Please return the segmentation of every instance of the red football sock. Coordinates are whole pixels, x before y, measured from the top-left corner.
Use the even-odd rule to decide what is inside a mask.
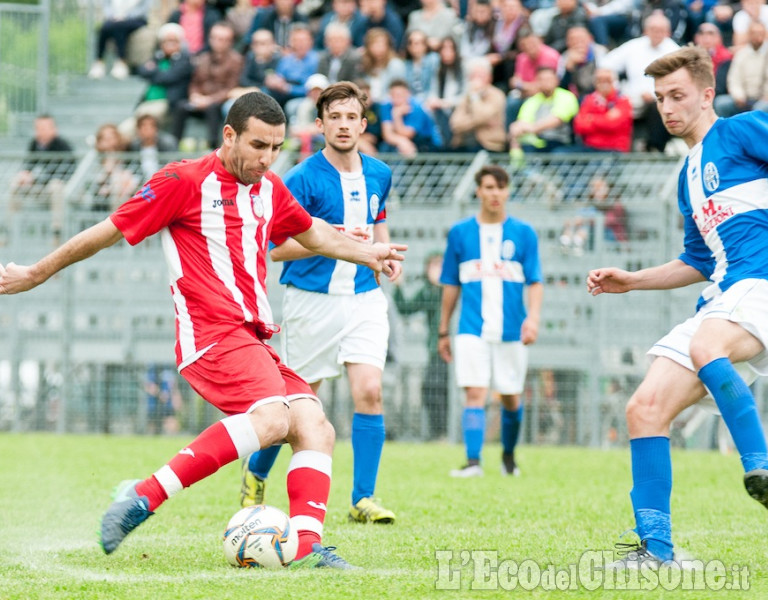
[[[204,430],[193,442],[183,449],[167,464],[150,477],[138,484],[136,490],[137,494],[146,496],[149,500],[149,509],[153,511],[169,497],[214,473],[220,468],[242,456],[259,449],[259,441],[246,414],[228,417]]]
[[[299,536],[299,545],[296,558],[299,559],[309,554],[313,543],[320,543],[322,538],[323,524],[326,515],[331,479],[331,456],[317,451],[308,450],[295,453],[292,457],[287,476],[287,490],[289,498],[291,522],[297,529]]]

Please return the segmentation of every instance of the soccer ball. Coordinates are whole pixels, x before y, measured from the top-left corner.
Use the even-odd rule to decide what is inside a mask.
[[[224,533],[223,540],[224,553],[229,563],[238,567],[260,567],[278,569],[286,566],[295,559],[298,548],[298,534],[287,515],[279,509],[272,506],[256,505],[239,510],[230,520]]]

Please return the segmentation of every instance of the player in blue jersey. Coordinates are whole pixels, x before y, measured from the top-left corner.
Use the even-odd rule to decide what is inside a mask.
[[[340,376],[343,365],[346,369],[354,405],[351,434],[354,460],[352,500],[349,516],[351,521],[387,524],[395,522],[395,514],[381,505],[373,496],[385,437],[385,429],[382,402],[382,372],[386,358],[389,330],[386,299],[377,280],[369,270],[348,262],[332,260],[308,252],[296,242],[291,239],[271,250],[272,260],[285,261],[280,280],[286,287],[283,321],[284,360],[317,391],[324,379]],[[365,128],[365,95],[351,82],[340,82],[325,89],[317,101],[317,126],[325,137],[326,147],[293,168],[284,179],[286,185],[302,206],[315,218],[324,220],[355,239],[371,243],[389,241],[389,234],[386,222],[386,203],[392,180],[390,168],[381,161],[359,153],[358,141]],[[242,505],[263,502],[264,482],[281,447],[274,446],[252,455],[243,468]],[[391,280],[396,279],[402,270],[398,262],[391,261]]]
[[[680,412],[711,394],[733,438],[745,471],[744,482],[749,495],[768,508],[768,449],[755,403],[747,384],[768,371],[768,357],[765,350],[768,333],[768,145],[768,114],[757,111],[719,120],[712,107],[715,84],[710,56],[701,48],[687,47],[655,60],[644,72],[654,78],[658,109],[669,132],[684,139],[690,150],[679,177],[678,204],[684,218],[684,249],[679,257],[665,264],[633,272],[605,267],[589,272],[586,285],[592,295],[650,289],[671,289],[709,280],[701,296],[696,314],[658,341],[648,353],[654,358],[644,379],[625,408],[630,438],[633,487],[630,494],[640,543],[624,551],[625,556],[612,565],[616,568],[641,568],[674,560],[670,511],[672,476],[669,435],[671,423]]]
[[[457,384],[465,390],[465,405],[462,422],[467,464],[449,473],[455,477],[471,477],[484,475],[480,461],[485,432],[485,406],[489,387],[501,394],[502,410],[502,474],[519,475],[514,453],[524,410],[519,399],[524,387],[527,367],[527,345],[536,342],[543,292],[537,237],[531,226],[510,216],[505,209],[509,194],[509,176],[502,167],[486,165],[475,174],[476,194],[480,201],[480,210],[476,215],[456,223],[449,232],[440,281],[443,285],[438,350],[446,363],[454,359]],[[449,331],[450,321],[460,296],[462,300],[457,334],[452,349]],[[523,294],[527,285],[527,311]]]

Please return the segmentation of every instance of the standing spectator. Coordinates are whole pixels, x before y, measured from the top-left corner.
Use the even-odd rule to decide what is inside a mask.
[[[549,67],[541,67],[538,71],[536,77],[538,92],[522,104],[517,120],[509,126],[512,149],[517,150],[521,149],[525,152],[548,152],[571,143],[571,122],[579,110],[578,100],[573,93],[560,87],[556,71]]]
[[[365,18],[358,10],[357,0],[332,0],[332,10],[326,13],[322,18],[318,29],[315,35],[315,48],[318,50],[326,49],[325,42],[325,31],[329,24],[339,24],[347,26],[351,32],[354,29],[361,27],[365,20]]]
[[[472,152],[483,149],[493,152],[502,152],[506,147],[505,122],[505,100],[504,93],[492,84],[492,67],[485,58],[475,58],[466,64],[467,78],[466,91],[456,106],[450,118],[450,129],[452,133],[450,148],[454,150]]]
[[[317,72],[319,60],[319,55],[313,48],[314,42],[312,34],[308,26],[303,23],[295,23],[291,28],[289,39],[290,50],[280,59],[274,73],[268,74],[265,80],[263,91],[269,94],[283,106],[291,99],[304,96],[304,84],[309,76]]]
[[[447,435],[448,413],[448,384],[449,376],[447,363],[443,361],[438,352],[438,335],[440,320],[441,287],[439,282],[443,260],[442,253],[430,253],[426,260],[422,283],[414,295],[407,299],[402,289],[402,277],[395,280],[393,288],[393,299],[399,313],[404,317],[419,313],[424,313],[427,327],[427,347],[428,361],[423,373],[421,385],[421,395],[422,405],[426,411],[428,439],[434,440],[443,438]]]
[[[596,0],[595,2],[589,1],[583,3],[589,18],[589,27],[597,43],[607,47],[611,47],[622,44],[628,37],[628,32],[635,3],[631,0]]]
[[[433,80],[436,74],[440,58],[437,53],[433,52],[429,49],[426,35],[418,30],[411,30],[406,37],[405,60],[406,80],[409,84],[411,92],[416,99],[420,101],[425,100],[428,94]]]
[[[354,25],[351,31],[354,47],[363,47],[365,36],[368,31],[374,28],[380,28],[386,30],[391,35],[394,48],[400,48],[403,42],[404,26],[401,16],[392,8],[386,0],[360,0],[360,11],[364,19]]]
[[[178,142],[171,134],[160,130],[157,118],[152,115],[147,114],[138,116],[135,137],[129,142],[128,151],[139,153],[143,180],[147,180],[161,167],[159,155],[177,150]]]
[[[768,29],[768,7],[765,0],[741,0],[741,9],[734,14],[732,23],[733,33],[732,45],[736,50],[748,43],[749,36],[748,31],[751,24],[755,22],[760,22]]]
[[[168,22],[181,25],[190,55],[195,55],[209,48],[209,42],[211,29],[222,17],[218,10],[208,4],[203,0],[182,0],[178,8],[168,17]]]
[[[352,40],[349,28],[345,24],[335,23],[330,23],[325,31],[325,44],[326,50],[320,53],[318,63],[317,72],[326,76],[331,83],[342,81],[352,81],[359,77],[361,68],[360,57],[357,51],[352,46]]]
[[[716,96],[714,102],[715,111],[719,116],[727,117],[750,110],[768,111],[768,63],[766,43],[766,28],[760,21],[755,21],[750,26],[748,32],[748,43],[736,52],[728,72],[727,83],[728,94]]]
[[[498,85],[503,91],[508,91],[509,83],[513,77],[515,60],[518,53],[517,42],[519,32],[529,22],[520,0],[500,0],[499,15],[496,21],[491,50],[486,56],[494,68],[494,84]]]
[[[543,41],[547,45],[562,53],[566,50],[567,44],[567,33],[571,28],[578,27],[586,27],[588,20],[587,13],[577,0],[556,0],[556,11],[544,36]]]
[[[429,93],[424,105],[432,114],[440,130],[441,137],[447,146],[453,138],[449,123],[452,113],[464,94],[465,82],[461,56],[459,54],[456,42],[453,37],[449,36],[443,39],[439,51],[439,62],[437,72],[431,84]]]
[[[510,124],[517,119],[517,114],[523,102],[538,92],[536,74],[538,69],[542,67],[548,67],[556,69],[560,60],[560,54],[552,48],[544,44],[540,37],[529,28],[524,28],[518,34],[518,45],[520,52],[516,57],[514,74],[509,83],[510,92],[507,105],[507,123]]]
[[[162,123],[168,115],[174,113],[187,98],[193,70],[190,54],[186,48],[183,28],[176,23],[165,23],[158,31],[158,41],[159,47],[152,59],[138,68],[138,73],[149,84],[134,112],[135,117],[146,114],[151,114]]]
[[[266,29],[272,32],[275,42],[283,51],[287,52],[290,46],[290,37],[292,26],[296,23],[306,23],[307,19],[296,11],[296,3],[292,0],[274,0],[274,4],[257,10],[250,28],[244,38],[246,44],[251,40],[254,32],[261,29]]]
[[[581,138],[581,143],[575,147],[576,151],[599,151],[630,152],[632,144],[633,115],[631,102],[615,88],[615,74],[607,69],[597,69],[594,80],[595,91],[585,97],[573,122],[573,132]]]
[[[662,13],[654,13],[647,18],[644,24],[644,33],[642,37],[630,40],[608,53],[599,65],[625,77],[620,86],[622,93],[632,101],[635,124],[635,138],[641,138],[641,149],[663,152],[670,136],[663,124],[657,108],[652,79],[646,76],[644,72],[647,65],[662,56],[678,49],[678,45],[670,38],[670,22]]]
[[[481,455],[485,431],[485,408],[489,387],[501,394],[502,410],[502,475],[519,475],[515,453],[523,412],[520,396],[524,388],[528,361],[526,346],[537,340],[543,289],[536,233],[531,226],[510,216],[505,208],[509,197],[509,174],[500,166],[484,166],[475,174],[476,192],[480,205],[476,215],[456,223],[449,232],[440,281],[443,285],[438,345],[439,354],[447,363],[455,358],[456,383],[466,392],[462,423],[467,463],[461,468],[450,472],[451,476],[464,478],[482,476]],[[462,301],[457,334],[452,348],[450,334],[451,318],[461,296]],[[524,301],[524,290],[527,285],[527,303]]]
[[[172,133],[177,140],[182,140],[188,116],[205,119],[207,134],[207,143],[210,149],[219,146],[222,121],[221,108],[231,90],[236,87],[243,67],[243,56],[234,49],[234,31],[227,23],[218,23],[211,30],[209,43],[211,49],[196,57],[193,76],[189,88],[188,101],[181,104],[172,116]]]
[[[466,21],[463,25],[459,43],[461,54],[465,59],[484,56],[491,52],[496,23],[493,12],[493,8],[489,0],[473,0],[469,8],[469,13]]]
[[[384,152],[391,151],[396,151],[406,157],[412,157],[421,152],[434,152],[443,148],[439,130],[434,120],[419,101],[411,95],[408,83],[404,80],[395,80],[390,83],[389,94],[390,100],[382,104],[381,111],[382,137],[383,141],[379,149]]]
[[[374,102],[380,103],[385,101],[390,83],[396,79],[402,79],[406,77],[405,65],[402,59],[398,57],[392,45],[392,40],[387,31],[379,28],[373,28],[366,33],[361,59],[361,69],[362,77],[367,80],[370,86],[371,97]]]
[[[420,30],[427,36],[430,49],[436,51],[441,40],[448,35],[456,35],[461,22],[458,18],[456,12],[445,4],[443,0],[421,0],[421,9],[413,11],[409,16],[407,23],[406,33],[415,30]]]
[[[111,39],[114,43],[117,55],[110,73],[115,79],[125,79],[130,73],[129,68],[126,63],[128,40],[133,32],[146,25],[151,4],[150,0],[103,0],[103,20],[98,35],[96,60],[91,67],[88,76],[94,79],[99,79],[104,77],[106,70],[104,60],[107,44]]]
[[[594,91],[594,75],[598,64],[607,53],[607,48],[595,43],[587,27],[573,27],[566,33],[566,50],[562,55],[558,65],[558,74],[561,80],[561,86],[572,91],[579,99]]]

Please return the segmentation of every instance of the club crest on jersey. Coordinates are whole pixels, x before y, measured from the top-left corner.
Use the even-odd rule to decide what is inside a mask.
[[[708,162],[704,168],[704,185],[706,189],[710,192],[714,192],[718,187],[720,182],[719,179],[719,173],[716,166],[713,162]]]
[[[250,194],[251,199],[252,203],[253,211],[256,217],[262,217],[264,213],[264,207],[263,202],[261,198],[258,194]]]
[[[378,216],[380,204],[380,199],[377,194],[373,194],[370,198],[369,203],[371,217],[375,220]]]
[[[504,240],[501,247],[501,258],[504,260],[510,260],[513,258],[515,251],[515,243],[511,240]]]

